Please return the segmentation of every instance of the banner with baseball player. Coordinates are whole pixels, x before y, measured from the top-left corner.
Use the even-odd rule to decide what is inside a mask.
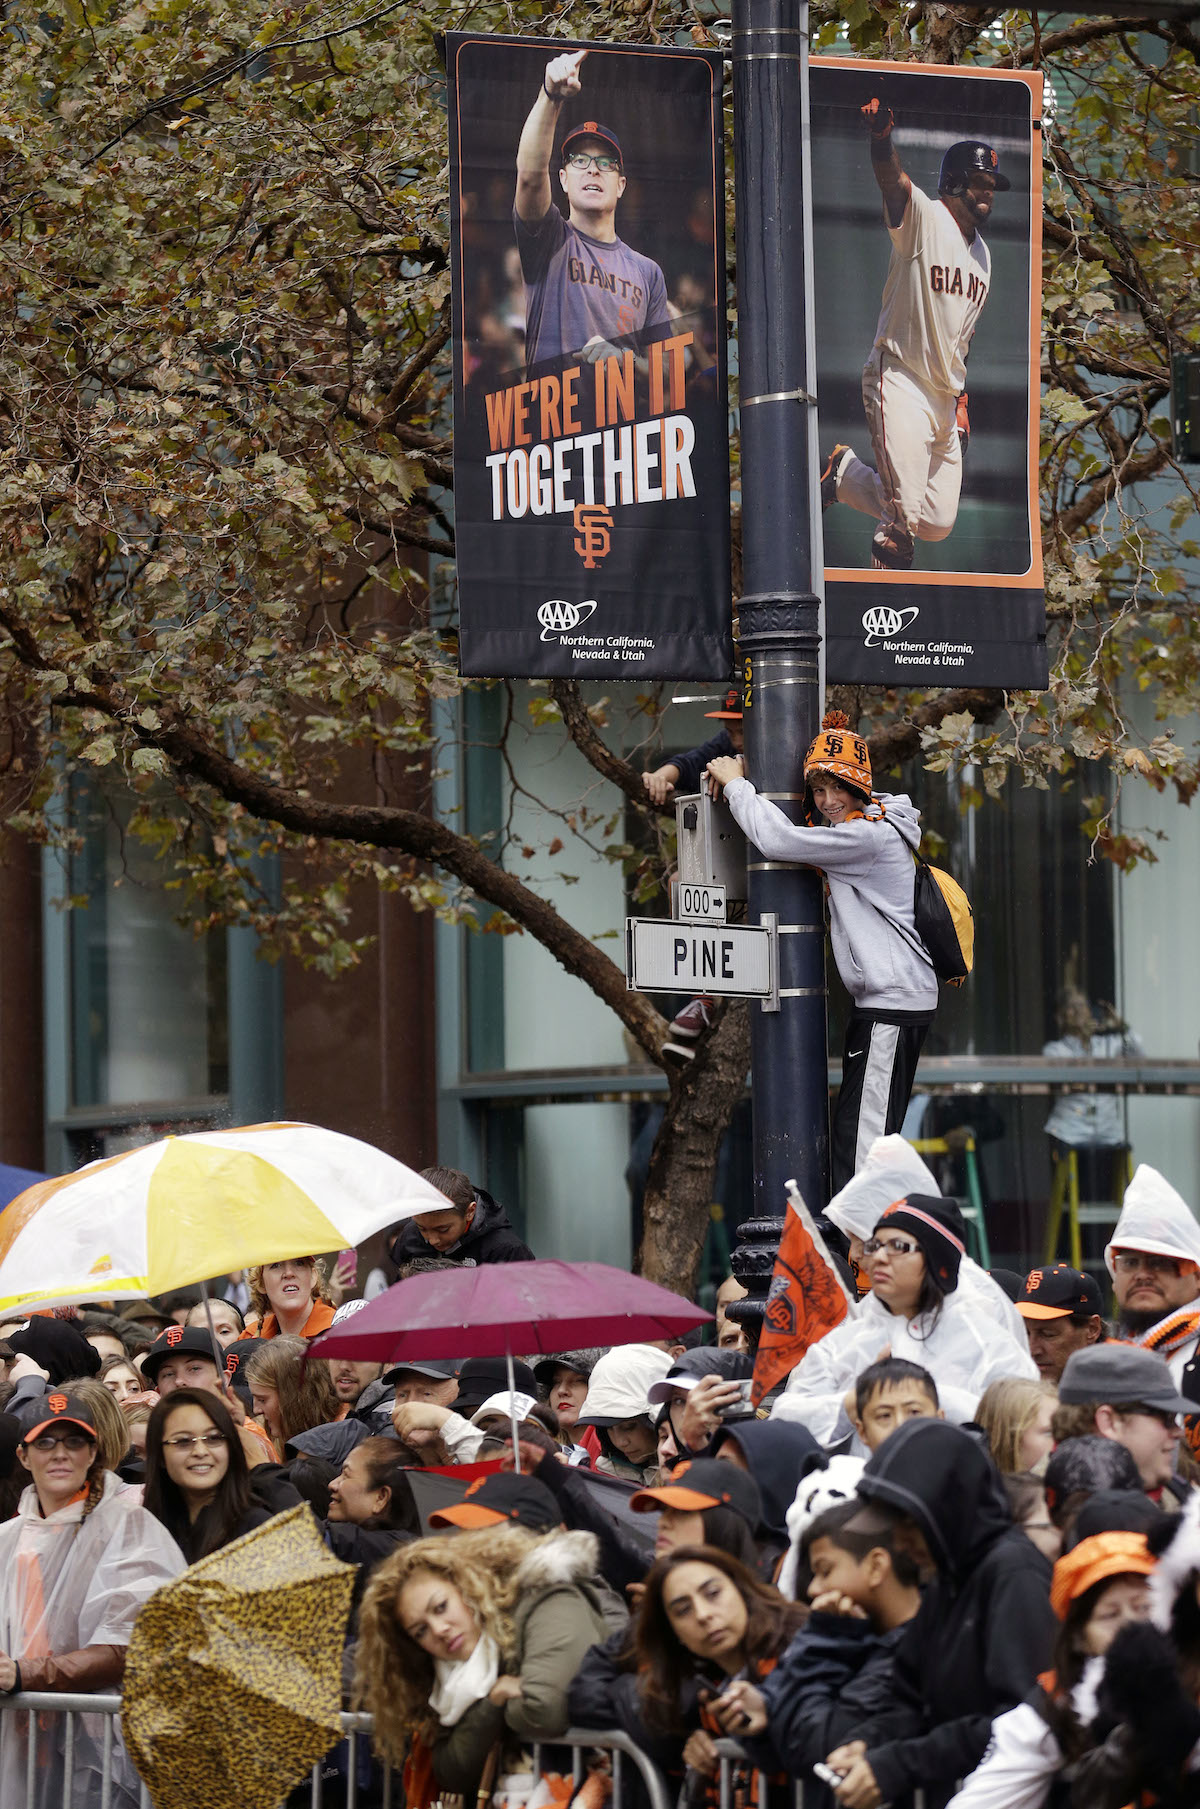
[[[909,686],[977,685],[1042,688],[1048,680],[1038,503],[1041,271],[1041,74],[836,59],[814,59],[811,66],[816,332],[827,613],[827,671],[830,681]]]
[[[461,671],[471,675],[713,679],[732,665],[721,56],[667,45],[626,47],[452,33],[447,36],[451,176],[455,512]]]

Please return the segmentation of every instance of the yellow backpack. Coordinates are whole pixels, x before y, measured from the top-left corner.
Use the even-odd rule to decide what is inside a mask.
[[[914,919],[916,928],[939,980],[948,985],[961,986],[974,968],[974,925],[972,908],[966,893],[950,873],[933,865],[918,853],[914,853],[916,868],[914,879]]]

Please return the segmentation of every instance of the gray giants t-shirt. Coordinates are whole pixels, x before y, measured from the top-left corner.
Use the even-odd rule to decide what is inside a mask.
[[[570,224],[553,204],[541,221],[532,225],[513,215],[525,284],[526,307],[526,364],[576,353],[595,335],[613,341],[669,321],[665,282],[659,265],[617,239],[610,242],[597,241]]]

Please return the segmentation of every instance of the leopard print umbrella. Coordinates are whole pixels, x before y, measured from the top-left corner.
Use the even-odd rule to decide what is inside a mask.
[[[123,1693],[122,1728],[127,1747],[158,1809],[274,1809],[340,1738],[342,1650],[356,1570],[335,1559],[320,1538],[307,1505],[299,1505],[200,1561],[151,1597],[139,1615],[130,1641]]]

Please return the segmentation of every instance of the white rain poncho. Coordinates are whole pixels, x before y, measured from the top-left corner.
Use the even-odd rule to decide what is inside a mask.
[[[1200,1224],[1183,1198],[1155,1168],[1143,1163],[1138,1166],[1125,1192],[1121,1213],[1104,1253],[1104,1259],[1110,1274],[1115,1275],[1113,1252],[1120,1247],[1200,1263]]]
[[[113,1474],[105,1474],[102,1499],[85,1518],[83,1501],[73,1502],[42,1519],[34,1487],[24,1490],[16,1517],[0,1525],[0,1649],[17,1660],[63,1654],[98,1645],[127,1645],[139,1609],[155,1590],[187,1568],[180,1550],[164,1528],[141,1504],[139,1491],[126,1489]],[[63,1801],[63,1716],[34,1717],[34,1736],[37,1740],[36,1783],[29,1809],[57,1809]],[[73,1809],[85,1809],[99,1801],[104,1719],[86,1714],[75,1719]],[[0,1759],[0,1804],[25,1804],[28,1716],[4,1715],[4,1741]],[[139,1781],[115,1728],[113,1809],[137,1801]]]
[[[934,1330],[922,1338],[927,1323],[892,1313],[871,1293],[861,1302],[859,1318],[842,1322],[809,1349],[772,1406],[771,1416],[801,1421],[821,1444],[828,1446],[849,1435],[853,1430],[842,1401],[860,1374],[889,1346],[891,1357],[919,1364],[933,1375],[947,1419],[961,1424],[972,1417],[980,1395],[993,1380],[1014,1376],[1037,1381],[1039,1374],[1026,1348],[979,1310],[977,1300],[956,1290],[947,1296]]]
[[[913,1192],[937,1196],[941,1191],[931,1171],[904,1136],[894,1133],[874,1140],[863,1166],[829,1202],[824,1215],[846,1235],[864,1239],[871,1236],[887,1206]],[[1028,1350],[1026,1323],[1002,1288],[967,1254],[960,1264],[958,1291],[1010,1334],[1023,1350]]]

